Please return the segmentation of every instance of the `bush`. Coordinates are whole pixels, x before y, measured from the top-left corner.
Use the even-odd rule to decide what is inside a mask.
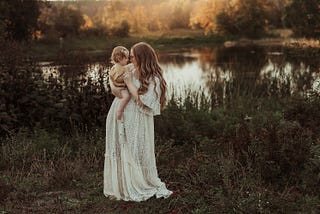
[[[80,129],[90,131],[95,127],[104,125],[107,111],[114,97],[105,86],[106,72],[106,67],[102,67],[98,72],[98,80],[94,81],[89,77],[84,79],[90,66],[90,61],[86,53],[78,52],[60,52],[56,62],[58,66],[58,70],[59,74],[55,77],[52,73],[48,78],[43,77],[43,72],[38,64],[24,54],[17,44],[3,44],[3,53],[0,58],[1,67],[0,98],[1,102],[0,109],[0,135],[11,134],[23,127],[28,127],[32,129],[36,127],[51,129],[63,130],[65,133],[76,132]]]
[[[297,121],[303,127],[306,129],[310,130],[316,137],[318,132],[319,134],[320,132],[320,98],[318,95],[314,94],[311,98],[303,99],[296,99],[291,102],[288,106],[284,113],[284,118],[289,121]]]
[[[319,8],[319,0],[311,0],[307,1],[301,0],[293,0],[285,9],[284,21],[286,26],[292,29],[294,33],[298,36],[313,37],[318,37],[320,36],[320,32],[319,30],[320,26],[319,21],[320,17]]]
[[[7,134],[16,128],[24,126],[27,127],[31,127],[35,126],[36,122],[40,120],[44,112],[43,106],[47,106],[47,101],[48,95],[42,90],[45,86],[42,76],[42,72],[37,65],[31,59],[24,56],[22,51],[17,43],[2,42],[2,53],[0,59],[1,69],[0,88],[1,95],[0,98],[1,102],[0,109],[1,112],[0,117],[1,124],[0,129],[0,135]]]
[[[266,17],[266,13],[263,7],[259,1],[255,0],[245,0],[237,2],[237,7],[229,8],[225,11],[223,11],[217,15],[217,31],[225,35],[235,35],[247,37],[252,38],[258,38],[265,34],[266,23],[265,21]]]
[[[125,20],[121,22],[120,26],[116,27],[112,29],[111,30],[111,35],[117,37],[128,37],[129,35],[130,27],[129,23]]]

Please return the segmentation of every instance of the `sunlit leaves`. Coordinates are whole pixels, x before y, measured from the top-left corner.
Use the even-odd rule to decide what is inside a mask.
[[[134,29],[138,32],[143,32],[147,31],[148,20],[147,9],[146,7],[142,5],[135,6],[132,10],[131,20],[130,21]]]
[[[205,34],[206,33],[212,32],[216,30],[216,15],[222,10],[225,3],[223,0],[209,0],[207,1],[200,1],[196,2],[191,13],[190,20],[190,25],[195,28],[197,26],[205,30]]]
[[[213,33],[228,34],[240,34],[240,36],[258,37],[267,28],[282,27],[282,16],[285,6],[288,4],[289,0],[224,0],[164,0],[160,1],[150,0],[146,1],[140,0],[123,1],[123,0],[109,1],[85,2],[51,3],[51,9],[42,9],[43,13],[40,20],[47,20],[43,23],[48,23],[48,18],[43,18],[53,16],[48,13],[59,13],[62,7],[68,5],[72,5],[80,10],[86,22],[82,26],[82,30],[94,32],[98,31],[107,36],[117,35],[116,31],[123,31],[123,29],[129,29],[128,33],[139,34],[143,34],[155,31],[166,31],[180,28],[189,29],[202,29],[205,34]],[[123,23],[129,24],[127,28],[123,28]],[[247,31],[244,34],[243,30]]]
[[[85,14],[83,16],[84,22],[82,26],[79,27],[82,29],[88,29],[93,27],[93,23],[89,16]]]

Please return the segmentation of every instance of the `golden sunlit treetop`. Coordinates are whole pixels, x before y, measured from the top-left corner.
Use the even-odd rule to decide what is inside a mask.
[[[105,32],[108,32],[124,28],[132,34],[144,34],[152,32],[167,32],[176,29],[202,30],[204,34],[217,33],[225,33],[218,25],[227,25],[231,29],[237,27],[237,21],[247,24],[261,25],[262,31],[266,24],[272,22],[273,25],[281,26],[281,12],[289,0],[160,0],[79,0],[69,1],[55,0],[51,4],[58,8],[56,10],[43,8],[40,20],[48,20],[44,22],[49,22],[48,17],[52,16],[52,13],[59,13],[59,8],[64,7],[68,7],[78,10],[82,14],[84,22],[80,29],[100,29]],[[259,16],[255,24],[255,17],[250,16]],[[265,13],[269,17],[267,20]],[[220,16],[220,20],[216,19]]]

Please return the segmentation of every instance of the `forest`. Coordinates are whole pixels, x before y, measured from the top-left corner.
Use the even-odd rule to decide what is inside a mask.
[[[154,0],[144,1],[125,0],[109,1],[38,1],[33,0],[27,1],[16,0],[6,1],[1,2],[0,9],[2,15],[0,26],[1,35],[19,40],[79,36],[83,37],[94,36],[111,37],[109,36],[124,37],[133,34],[145,34],[149,32],[165,32],[176,29],[200,29],[205,35],[214,34],[253,38],[260,38],[267,35],[273,29],[290,28],[296,36],[316,38],[320,36],[319,11],[319,1],[315,0],[306,1],[298,0],[205,0],[166,0],[158,1]]]

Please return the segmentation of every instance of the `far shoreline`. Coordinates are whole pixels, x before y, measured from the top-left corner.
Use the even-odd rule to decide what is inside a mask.
[[[55,59],[60,52],[83,51],[94,57],[97,56],[103,56],[115,46],[120,44],[129,48],[130,47],[137,42],[144,41],[150,43],[156,50],[165,51],[177,50],[192,48],[217,47],[221,46],[227,48],[235,47],[256,46],[272,47],[273,46],[281,46],[289,48],[313,48],[317,49],[320,48],[320,41],[316,39],[296,38],[290,36],[274,35],[270,37],[264,37],[259,39],[237,38],[232,38],[213,34],[207,35],[197,32],[198,33],[184,31],[174,34],[165,33],[161,34],[137,35],[131,35],[127,37],[118,38],[114,37],[109,38],[103,37],[87,37],[83,38],[79,37],[71,37],[62,40],[58,38],[52,39],[41,39],[32,41],[28,44],[23,46],[24,51],[29,55],[37,59],[44,60],[50,60]]]
[[[320,48],[320,40],[301,38],[271,38],[265,37],[267,38],[255,39],[246,39],[244,38],[237,40],[232,41],[232,40],[225,41],[224,44],[225,47],[244,46],[256,45],[259,46],[280,46],[296,48]]]

